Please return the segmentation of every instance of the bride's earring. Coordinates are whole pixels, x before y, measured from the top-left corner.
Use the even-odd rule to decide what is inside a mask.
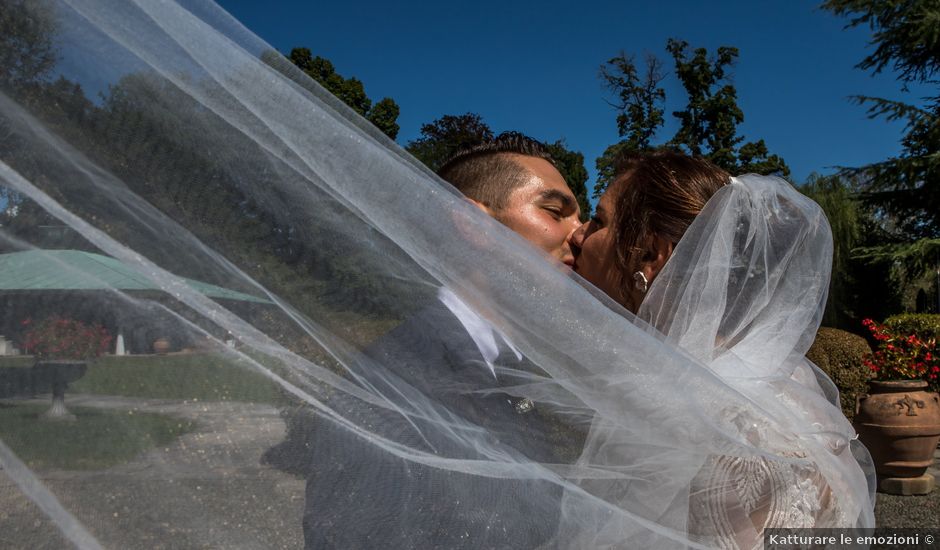
[[[635,288],[641,292],[645,294],[648,289],[648,279],[640,270],[634,273],[633,277],[635,284]]]

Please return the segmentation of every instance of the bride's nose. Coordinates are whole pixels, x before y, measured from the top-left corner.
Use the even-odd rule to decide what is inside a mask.
[[[584,223],[573,229],[569,234],[567,238],[567,242],[572,251],[575,256],[579,255],[587,230],[589,223]]]

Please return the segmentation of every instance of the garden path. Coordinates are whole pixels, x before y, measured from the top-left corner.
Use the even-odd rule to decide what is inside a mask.
[[[68,394],[68,407],[92,407],[171,415],[194,422],[194,429],[166,446],[151,449],[135,460],[100,471],[37,471],[38,477],[106,548],[270,548],[283,549],[302,548],[303,480],[261,464],[262,452],[284,439],[285,425],[276,406],[229,402],[201,402]],[[45,516],[21,494],[10,478],[0,472],[0,544],[3,548],[56,549],[67,546]]]

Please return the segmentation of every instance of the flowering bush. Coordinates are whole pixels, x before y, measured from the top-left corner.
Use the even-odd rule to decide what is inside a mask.
[[[51,316],[34,325],[31,319],[24,320],[22,324],[30,328],[24,337],[24,348],[26,352],[34,355],[40,359],[68,359],[83,360],[97,357],[103,353],[109,348],[112,338],[105,328],[97,324],[89,325],[77,320],[56,316]]]
[[[877,380],[926,380],[935,391],[940,387],[940,360],[937,353],[937,343],[935,338],[922,338],[915,334],[903,334],[885,325],[877,323],[870,319],[866,319],[862,322],[871,332],[878,345],[877,350],[866,356],[863,362],[873,373]]]

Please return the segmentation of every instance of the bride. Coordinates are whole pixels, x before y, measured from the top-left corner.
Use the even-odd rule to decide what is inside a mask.
[[[802,358],[818,327],[828,281],[831,244],[821,211],[779,179],[752,177],[702,184],[683,197],[684,182],[727,177],[698,162],[655,156],[629,166],[601,202],[598,217],[571,238],[581,254],[573,277],[470,203],[209,0],[64,0],[10,3],[21,32],[4,35],[0,58],[17,60],[0,75],[0,243],[13,268],[0,276],[24,287],[1,294],[5,336],[25,337],[24,317],[72,316],[125,336],[135,356],[101,359],[67,394],[78,420],[67,428],[15,431],[23,422],[0,423],[0,506],[11,514],[12,547],[297,547],[302,543],[303,481],[261,464],[261,454],[284,436],[278,408],[307,407],[320,425],[367,449],[328,475],[369,480],[358,493],[331,500],[372,509],[369,545],[382,544],[382,533],[401,533],[397,512],[373,504],[388,493],[415,519],[413,541],[437,532],[474,546],[456,527],[465,516],[493,527],[487,541],[512,540],[503,530],[541,530],[549,520],[559,525],[549,547],[752,547],[766,526],[873,526],[866,455],[836,406],[832,384]],[[492,387],[450,387],[443,393],[401,373],[409,366],[368,354],[369,346],[435,297],[442,286],[470,305],[537,368],[499,367]],[[476,421],[455,405],[454,392],[472,396],[502,394],[533,402],[536,413],[589,433],[577,459],[532,458],[526,438],[551,439],[555,434],[521,434],[514,416]],[[488,521],[502,506],[471,506],[454,495],[472,494],[477,504],[507,491],[489,489],[500,484],[515,491],[512,521]],[[180,354],[143,358],[155,338],[169,338]],[[55,268],[33,273],[21,252],[48,259]],[[5,401],[0,414],[33,414]],[[418,353],[426,343],[419,333],[408,344]],[[314,430],[305,445],[327,447]]]
[[[829,232],[820,209],[781,179],[753,176],[733,178],[707,161],[665,151],[622,158],[616,179],[600,199],[593,219],[575,231],[569,240],[576,257],[575,270],[671,342],[700,360],[704,366],[758,403],[774,399],[794,412],[794,432],[816,430],[835,460],[848,460],[846,435],[851,433],[844,418],[826,405],[826,392],[832,392],[831,382],[802,357],[822,313],[828,280]],[[864,485],[856,486],[857,494],[850,496],[851,487],[827,478],[818,464],[787,460],[809,458],[796,443],[763,428],[743,406],[725,405],[710,413],[731,423],[744,439],[767,452],[768,456],[715,455],[708,457],[690,486],[689,530],[723,548],[761,548],[764,528],[849,527],[870,508],[854,509],[853,498],[864,498]],[[590,447],[581,460],[590,462],[601,451]]]

